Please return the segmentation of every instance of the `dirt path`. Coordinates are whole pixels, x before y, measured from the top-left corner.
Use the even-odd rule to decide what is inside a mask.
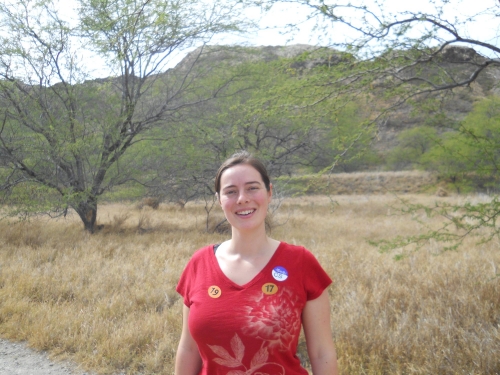
[[[76,366],[68,362],[55,362],[49,359],[47,354],[42,352],[40,353],[28,348],[24,343],[15,343],[0,339],[0,375],[94,375],[90,373],[78,370]]]

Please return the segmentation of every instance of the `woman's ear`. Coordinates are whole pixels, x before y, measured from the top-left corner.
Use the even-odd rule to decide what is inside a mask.
[[[268,197],[269,201],[271,200],[272,196],[273,186],[271,182],[269,185]]]
[[[215,196],[215,197],[218,203],[220,204],[220,200],[219,195],[216,191]]]

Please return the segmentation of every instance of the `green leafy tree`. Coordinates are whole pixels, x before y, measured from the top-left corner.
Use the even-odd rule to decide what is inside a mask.
[[[186,111],[181,111],[175,135],[168,144],[167,150],[158,155],[155,174],[159,177],[150,187],[151,194],[164,197],[172,201],[186,201],[204,196],[213,197],[214,193],[211,181],[220,163],[236,151],[244,149],[256,154],[267,163],[270,173],[274,176],[290,173],[299,165],[308,164],[308,152],[312,150],[314,127],[305,123],[294,111],[288,111],[290,103],[276,97],[275,90],[284,90],[289,76],[280,69],[282,62],[241,62],[229,57],[228,61],[219,60],[211,75],[200,80],[198,95],[205,96],[204,92],[224,87],[218,91],[216,100],[206,101]],[[241,49],[233,48],[225,52],[233,52]],[[174,161],[176,166],[164,168]],[[209,49],[214,51],[216,46]]]
[[[374,128],[369,125],[369,114],[361,101],[355,99],[344,103],[344,105],[332,112],[326,110],[323,112],[326,116],[315,124],[320,130],[320,136],[312,152],[315,157],[310,169],[315,173],[345,172],[364,171],[377,166],[381,163],[380,157],[376,151],[371,147],[372,141],[375,135]],[[326,102],[324,105],[329,106],[331,102]],[[321,108],[317,108],[319,113],[323,110]],[[345,100],[340,99],[341,103]]]
[[[160,127],[167,128],[181,108],[194,105],[209,98],[191,95],[194,76],[205,73],[193,70],[197,55],[175,73],[167,71],[168,64],[176,52],[207,42],[218,33],[237,30],[246,24],[240,20],[242,5],[217,2],[161,1],[157,0],[129,1],[79,0],[78,24],[72,26],[60,16],[52,1],[23,0],[0,4],[2,42],[0,48],[0,150],[2,174],[1,190],[15,198],[16,207],[22,211],[64,213],[70,207],[77,212],[88,232],[95,230],[98,199],[106,191],[137,178],[138,161],[129,155],[139,149],[135,147],[157,135],[154,130]],[[117,77],[88,82],[93,66],[84,66],[81,51],[90,50],[102,57]]]
[[[433,171],[438,173],[439,177],[455,186],[458,192],[467,187],[466,178],[467,174],[470,173],[472,165],[468,157],[471,151],[468,147],[466,140],[458,133],[447,133],[442,135],[442,139],[438,141],[431,147],[427,153],[421,155],[420,162],[423,169]]]
[[[491,187],[498,191],[498,180],[500,177],[500,98],[495,96],[487,98],[475,104],[474,109],[465,119],[460,129],[460,133],[463,137],[466,145],[466,157],[469,161],[471,165],[470,172],[474,172],[479,177],[484,177],[492,181]]]
[[[500,143],[500,113],[499,109],[500,101],[499,97],[490,97],[476,103],[472,112],[468,114],[459,127],[457,132],[443,134],[442,140],[436,143],[422,159],[424,167],[437,171],[442,177],[450,179],[454,183],[459,183],[494,192],[498,190],[500,159],[499,149]]]
[[[398,134],[398,144],[394,148],[390,150],[386,158],[387,164],[391,170],[413,169],[418,169],[425,168],[422,158],[439,140],[436,128],[426,126],[422,126],[405,130]]]

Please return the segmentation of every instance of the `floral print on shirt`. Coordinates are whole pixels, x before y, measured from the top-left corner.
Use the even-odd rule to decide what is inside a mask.
[[[262,347],[253,357],[249,366],[247,366],[242,362],[245,352],[245,347],[239,336],[235,334],[230,343],[233,356],[227,350],[220,346],[214,345],[209,345],[210,349],[219,357],[214,359],[215,362],[222,366],[224,366],[235,369],[229,371],[227,375],[286,375],[282,365],[276,363],[268,362],[268,351],[266,347]]]
[[[262,340],[262,345],[259,351],[253,355],[251,363],[246,365],[242,362],[245,351],[244,343],[236,333],[231,340],[230,345],[232,355],[225,348],[215,345],[208,346],[218,357],[213,360],[220,365],[232,368],[226,375],[259,375],[284,374],[284,367],[274,362],[268,362],[269,354],[275,351],[289,351],[294,350],[293,346],[300,332],[302,306],[298,306],[299,298],[290,290],[284,287],[272,296],[257,292],[252,294],[242,308],[240,316],[244,317],[242,331],[244,335]]]

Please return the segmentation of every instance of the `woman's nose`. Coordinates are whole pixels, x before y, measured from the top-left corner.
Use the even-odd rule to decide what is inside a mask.
[[[244,190],[240,192],[238,196],[238,203],[243,203],[248,201],[248,197],[245,191]]]

